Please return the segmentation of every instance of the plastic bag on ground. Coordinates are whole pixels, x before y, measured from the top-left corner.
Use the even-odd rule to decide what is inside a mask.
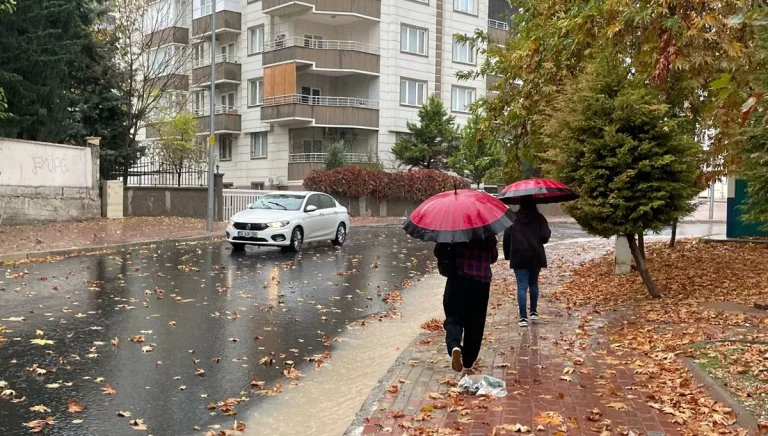
[[[484,396],[505,397],[507,394],[506,386],[505,382],[497,378],[481,374],[477,374],[475,375],[465,375],[459,382],[458,387],[470,393],[471,395]]]

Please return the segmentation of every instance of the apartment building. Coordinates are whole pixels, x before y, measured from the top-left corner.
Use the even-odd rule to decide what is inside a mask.
[[[191,49],[189,71],[172,75],[199,121],[199,135],[210,135],[210,49],[216,52],[214,132],[217,164],[226,184],[239,188],[266,189],[301,189],[302,180],[310,171],[322,168],[329,146],[343,139],[350,161],[365,162],[379,159],[387,168],[396,164],[389,152],[399,135],[407,133],[406,122],[418,120],[418,109],[430,94],[438,94],[460,125],[466,122],[469,104],[484,95],[493,78],[459,81],[456,72],[474,68],[483,61],[474,48],[456,41],[455,35],[474,33],[476,29],[489,29],[496,39],[504,40],[510,8],[505,0],[161,0],[172,3],[155,9],[192,17],[174,21],[166,28],[153,30],[166,36],[158,39],[158,50]],[[216,1],[216,45],[211,47],[211,2]],[[147,129],[147,140],[154,135]]]

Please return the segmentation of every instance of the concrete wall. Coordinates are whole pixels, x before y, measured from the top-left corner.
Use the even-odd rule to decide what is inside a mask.
[[[125,217],[151,216],[156,217],[178,217],[207,218],[207,187],[183,187],[147,186],[145,187],[125,187],[123,197],[123,211]],[[223,210],[223,186],[222,182],[223,174],[217,174],[215,178],[215,188],[214,198],[216,219],[220,221]]]
[[[0,138],[0,225],[37,224],[51,222],[93,219],[101,216],[101,201],[99,195],[99,147],[87,148],[12,139]]]

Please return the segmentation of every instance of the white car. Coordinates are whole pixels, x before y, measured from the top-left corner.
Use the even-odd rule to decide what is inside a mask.
[[[336,246],[342,246],[346,240],[350,226],[350,218],[346,208],[338,204],[335,199],[326,194],[317,192],[303,192],[281,191],[265,194],[245,210],[231,216],[226,231],[226,238],[235,251],[242,250],[247,245],[280,247],[285,251],[300,251],[304,243],[318,241],[330,241]]]

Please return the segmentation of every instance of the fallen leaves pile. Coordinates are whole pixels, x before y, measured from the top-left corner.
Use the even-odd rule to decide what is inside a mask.
[[[580,331],[586,337],[596,334],[605,322],[610,341],[609,347],[599,359],[631,367],[634,371],[635,385],[642,391],[648,405],[666,415],[688,435],[745,434],[745,430],[730,428],[735,421],[735,414],[731,409],[714,401],[687,369],[681,358],[692,353],[691,347],[700,341],[734,339],[768,341],[768,313],[752,309],[752,304],[768,301],[768,251],[764,246],[733,244],[708,244],[685,240],[672,250],[658,243],[648,247],[647,257],[651,273],[664,295],[660,300],[651,300],[638,274],[613,275],[613,255],[607,255],[572,271],[572,278],[552,294],[574,314],[581,317]],[[728,354],[728,346],[708,348],[709,353],[730,364],[737,362]],[[768,359],[768,355],[756,353],[753,360]]]

